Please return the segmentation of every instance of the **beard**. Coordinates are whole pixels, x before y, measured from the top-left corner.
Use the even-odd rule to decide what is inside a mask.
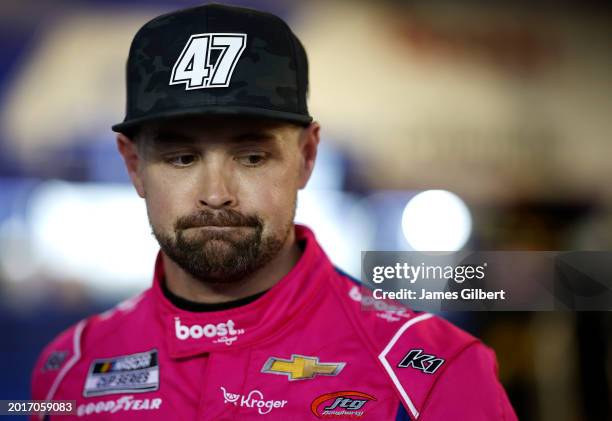
[[[286,241],[293,226],[293,218],[286,224],[277,236],[272,235],[264,236],[264,222],[258,215],[244,215],[234,210],[215,211],[206,210],[187,216],[181,217],[174,223],[174,236],[157,230],[152,226],[153,232],[163,252],[185,271],[195,278],[205,283],[226,284],[239,282],[268,263],[279,253]]]

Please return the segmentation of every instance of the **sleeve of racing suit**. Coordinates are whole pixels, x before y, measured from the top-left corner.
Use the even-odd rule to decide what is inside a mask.
[[[87,320],[83,320],[66,330],[59,335],[49,344],[45,348],[40,354],[32,372],[31,381],[31,399],[36,400],[45,400],[58,399],[56,393],[61,382],[72,366],[80,357],[80,344],[81,336]],[[50,418],[47,414],[34,414],[30,416],[30,420],[46,420]]]
[[[493,351],[481,343],[474,343],[459,354],[448,366],[443,374],[432,388],[423,408],[419,421],[456,420],[485,421],[515,421],[517,417],[501,384],[498,379],[496,358]]]

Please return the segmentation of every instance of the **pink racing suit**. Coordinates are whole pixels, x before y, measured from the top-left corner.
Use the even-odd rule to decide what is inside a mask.
[[[175,307],[163,294],[164,271],[162,260],[158,257],[152,288],[106,312],[81,321],[58,336],[41,354],[33,372],[33,399],[76,400],[76,413],[66,416],[43,414],[32,419],[63,419],[122,420],[136,418],[150,420],[301,420],[334,419],[391,420],[515,420],[516,416],[498,379],[494,353],[475,338],[433,314],[413,312],[393,302],[373,302],[357,282],[334,267],[321,249],[311,231],[296,225],[296,237],[304,246],[304,253],[293,269],[265,294],[249,304],[228,310],[209,312],[189,312]]]

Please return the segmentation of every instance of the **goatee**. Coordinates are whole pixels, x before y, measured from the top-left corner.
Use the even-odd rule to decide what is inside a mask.
[[[239,282],[262,267],[274,258],[282,248],[294,224],[290,223],[279,237],[263,237],[263,220],[256,215],[244,215],[234,210],[214,211],[207,210],[195,214],[179,218],[174,225],[174,236],[157,231],[153,226],[153,232],[163,252],[189,274],[202,282],[219,284]]]

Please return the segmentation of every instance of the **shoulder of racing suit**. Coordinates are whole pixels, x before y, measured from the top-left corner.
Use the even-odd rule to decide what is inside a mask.
[[[357,280],[337,269],[338,282],[331,282],[342,306],[364,344],[378,361],[394,387],[410,419],[454,419],[488,420],[516,419],[499,379],[495,353],[476,338],[440,317],[429,313],[414,311],[397,302],[389,300],[375,300],[368,289]]]
[[[83,319],[62,332],[42,350],[32,371],[32,399],[39,400],[48,400],[56,398],[56,393],[62,382],[68,373],[84,356],[88,355],[88,350],[94,349],[100,341],[107,340],[122,341],[116,335],[129,334],[134,330],[125,325],[133,325],[136,330],[140,324],[135,311],[147,297],[148,290],[118,304],[108,311]],[[128,328],[118,330],[119,325]]]

